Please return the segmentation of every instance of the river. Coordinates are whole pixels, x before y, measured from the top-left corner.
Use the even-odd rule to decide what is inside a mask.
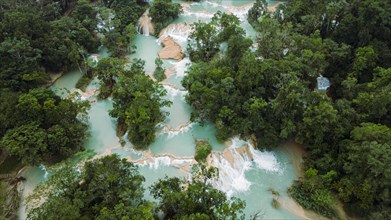
[[[213,154],[209,162],[220,169],[220,181],[213,182],[214,186],[225,192],[230,196],[235,196],[244,200],[247,204],[245,211],[247,218],[259,211],[265,214],[263,219],[301,219],[310,217],[287,195],[287,189],[298,176],[297,164],[301,156],[296,154],[286,146],[282,146],[273,151],[263,151],[255,150],[251,144],[235,137],[225,143],[219,143],[215,137],[215,127],[211,124],[207,124],[203,127],[195,123],[190,123],[191,107],[183,100],[186,93],[180,83],[186,73],[186,69],[190,63],[188,57],[180,61],[172,60],[164,60],[164,67],[168,68],[171,73],[167,79],[161,82],[167,91],[166,98],[173,102],[173,106],[163,109],[170,113],[165,122],[161,124],[156,141],[148,147],[147,151],[135,151],[128,140],[123,148],[120,144],[120,140],[116,136],[116,120],[110,117],[108,112],[112,107],[112,99],[97,100],[94,93],[98,85],[97,80],[92,81],[83,96],[92,102],[89,114],[90,136],[86,142],[85,147],[96,152],[97,156],[115,153],[140,165],[140,170],[146,179],[145,186],[149,186],[160,178],[167,176],[187,177],[190,165],[194,164],[195,140],[200,139],[209,141],[213,148]],[[215,12],[219,10],[233,13],[241,19],[241,26],[245,29],[248,36],[255,40],[257,33],[246,20],[246,14],[254,0],[213,0],[199,3],[182,3],[185,12],[173,22],[172,28],[166,30],[165,35],[170,36],[184,49],[189,31],[188,24],[198,21],[209,21]],[[147,75],[152,75],[155,68],[154,61],[162,47],[160,42],[156,37],[139,34],[135,40],[137,52],[126,57],[130,59],[140,58],[146,61],[145,69]],[[26,168],[22,174],[28,179],[24,184],[23,196],[26,197],[36,185],[45,180],[49,174],[44,166]],[[61,89],[67,89],[72,91],[81,75],[79,71],[73,71],[64,75],[53,84],[52,89],[61,95]],[[105,48],[101,48],[99,54],[95,55],[94,59],[108,56]],[[281,208],[273,208],[272,199],[277,199],[281,204]],[[26,215],[22,204],[19,214],[21,219],[25,219]],[[152,199],[147,190],[145,195],[146,199]],[[269,2],[270,6],[277,2]],[[272,194],[276,191],[280,195]]]

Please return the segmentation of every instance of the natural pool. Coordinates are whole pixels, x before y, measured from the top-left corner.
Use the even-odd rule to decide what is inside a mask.
[[[246,201],[247,205],[245,211],[247,218],[259,211],[264,213],[264,219],[301,219],[305,217],[301,208],[296,206],[288,197],[287,190],[293,181],[298,178],[294,156],[283,147],[270,152],[254,150],[250,143],[234,138],[226,143],[219,143],[215,137],[215,127],[210,123],[202,127],[196,123],[190,123],[191,108],[185,101],[184,97],[186,93],[180,83],[186,73],[187,68],[190,61],[186,58],[181,61],[166,60],[164,65],[171,69],[172,73],[162,84],[167,91],[166,98],[173,102],[173,106],[163,109],[170,113],[166,121],[160,125],[156,140],[145,153],[132,150],[132,145],[128,141],[123,148],[116,134],[116,121],[109,116],[109,110],[113,107],[110,99],[97,101],[94,95],[88,98],[92,101],[89,113],[90,136],[85,144],[85,148],[94,150],[97,155],[114,153],[140,163],[140,171],[146,178],[145,186],[149,186],[154,182],[166,175],[184,177],[188,175],[185,169],[177,168],[187,163],[191,165],[195,150],[195,141],[198,139],[209,140],[214,150],[211,163],[220,169],[220,180],[213,185],[229,195],[238,197]],[[241,24],[249,37],[255,40],[257,33],[249,24],[246,19],[246,14],[254,0],[213,0],[199,3],[184,3],[184,13],[172,23],[185,25],[198,21],[209,21],[215,12],[219,10],[237,15],[242,20]],[[155,68],[154,60],[162,46],[156,37],[140,35],[134,40],[138,51],[126,58],[140,58],[146,61],[145,68],[146,74],[151,75]],[[28,168],[22,173],[27,179],[25,185],[24,196],[28,195],[38,183],[44,180],[48,174],[42,166]],[[55,90],[64,88],[69,90],[73,89],[81,75],[80,71],[73,71],[66,74],[55,82],[52,87]],[[168,34],[185,50],[186,46],[186,38],[189,33],[189,29],[179,29],[171,29]],[[282,207],[277,209],[272,206],[272,199],[281,199]],[[249,145],[247,155],[239,152],[243,145]],[[97,86],[97,82],[93,81],[87,89],[93,91]],[[102,47],[99,58],[107,56],[107,52]],[[23,208],[19,211],[23,220],[25,215]],[[290,208],[284,208],[284,204],[290,204]],[[278,192],[279,196],[273,195],[272,191]],[[151,199],[147,191],[146,198]]]

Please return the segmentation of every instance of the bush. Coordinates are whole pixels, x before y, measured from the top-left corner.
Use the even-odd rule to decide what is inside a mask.
[[[102,83],[99,91],[98,98],[100,99],[104,99],[108,98],[111,94],[112,93],[112,89],[111,89],[107,86]]]
[[[155,34],[158,36],[161,30],[166,26],[173,20],[178,17],[181,12],[183,11],[181,5],[178,3],[173,3],[172,0],[154,0],[150,8],[149,15],[151,16],[152,20],[152,21],[155,25]]]
[[[155,60],[156,68],[153,74],[154,78],[159,82],[164,80],[165,78],[166,80],[166,74],[165,76],[164,68],[162,66],[163,62],[160,58],[156,58]]]
[[[291,196],[302,206],[306,209],[312,210],[325,216],[330,218],[335,216],[335,212],[332,206],[332,197],[328,191],[324,189],[315,189],[313,193],[309,188],[309,184],[304,183],[300,181],[296,181],[289,189],[288,191]]]
[[[92,77],[89,77],[85,75],[84,75],[77,81],[79,82],[77,82],[75,87],[78,89],[82,90],[84,92],[87,87],[93,79]]]
[[[212,150],[211,145],[206,141],[197,141],[196,144],[196,152],[195,159],[196,161],[201,163],[206,161],[206,159],[211,152]]]

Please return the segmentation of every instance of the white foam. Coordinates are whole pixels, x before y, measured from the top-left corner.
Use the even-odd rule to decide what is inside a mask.
[[[175,76],[178,77],[184,77],[188,68],[188,64],[191,64],[190,58],[186,57],[180,61],[176,62],[172,61],[170,62],[175,70]]]
[[[225,158],[221,156],[212,155],[212,161],[213,166],[219,169],[218,179],[211,183],[216,188],[226,193],[229,197],[235,192],[243,192],[249,190],[252,183],[245,178],[245,172],[251,168],[251,161],[241,156],[236,150],[230,149],[234,159],[233,164],[232,164]]]
[[[144,161],[144,163],[140,165],[148,165],[150,169],[155,169],[155,170],[159,168],[161,166],[169,166],[171,164],[171,160],[170,157],[166,156],[163,156],[159,157],[153,158],[153,162],[148,163],[147,161]]]
[[[263,151],[255,150],[253,146],[250,143],[249,145],[249,150],[252,155],[252,156],[257,168],[272,172],[278,172],[278,173],[282,171],[279,163],[278,162],[276,157],[273,152],[267,151]]]
[[[253,146],[247,141],[242,140],[237,137],[231,139],[232,145],[222,153],[213,153],[211,162],[213,166],[219,169],[219,174],[218,179],[213,181],[211,185],[224,192],[229,196],[236,192],[241,192],[248,191],[252,183],[246,179],[245,174],[249,169],[261,169],[270,172],[282,173],[282,170],[273,152],[255,150]],[[249,151],[238,150],[247,144]]]
[[[49,173],[46,168],[45,165],[41,164],[40,166],[39,164],[39,169],[43,171],[44,173],[44,179],[47,179]]]
[[[189,35],[191,31],[191,29],[190,25],[180,24],[172,24],[165,28],[159,39],[162,40],[169,36],[172,37],[175,42],[183,46],[187,41]]]
[[[163,87],[166,89],[168,97],[169,97],[171,101],[175,101],[174,100],[177,96],[181,96],[182,98],[183,100],[185,96],[185,95],[189,92],[185,90],[181,90],[169,85],[165,84],[163,84]]]
[[[170,166],[181,167],[181,166],[194,164],[194,159],[190,158],[176,158],[172,156],[162,155],[157,155],[159,156],[155,156],[148,158],[150,159],[144,159],[143,162],[135,162],[140,166],[147,166],[151,169],[157,170],[159,168],[163,166]]]

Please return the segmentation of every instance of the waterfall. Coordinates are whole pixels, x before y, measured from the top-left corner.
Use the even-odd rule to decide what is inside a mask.
[[[163,29],[159,38],[159,41],[162,42],[166,37],[171,36],[174,41],[182,46],[186,43],[191,31],[191,26],[188,24],[170,24],[170,25]]]
[[[143,33],[145,36],[149,36],[150,34],[149,33],[149,29],[148,25],[144,25],[146,26],[143,26]]]
[[[163,86],[167,92],[167,94],[168,98],[172,101],[174,101],[175,97],[179,95],[183,98],[181,99],[184,100],[185,95],[189,92],[185,90],[181,90],[176,88],[172,86],[167,84],[163,84]]]
[[[145,36],[149,36],[149,35],[154,33],[153,26],[151,19],[149,16],[149,10],[145,11],[143,15],[140,17],[138,22],[137,29],[139,33],[145,35]]]
[[[164,128],[164,130],[162,132],[164,135],[166,132],[167,136],[168,134],[167,139],[170,139],[180,134],[188,132],[195,124],[194,122],[188,124],[182,125],[175,129],[170,129],[168,126]]]
[[[131,161],[133,162],[139,166],[147,166],[151,169],[157,170],[159,167],[164,166],[173,166],[179,169],[183,169],[185,171],[189,171],[190,167],[194,164],[195,164],[195,160],[193,158],[187,157],[176,157],[172,155],[168,154],[164,154],[162,155],[148,155],[145,157],[141,159],[135,161]]]
[[[212,154],[212,162],[213,166],[219,169],[218,179],[212,183],[214,187],[226,193],[230,197],[235,192],[243,192],[249,190],[251,183],[247,180],[245,176],[245,172],[251,168],[251,161],[244,156],[240,155],[237,151],[233,149],[229,149],[232,158],[228,159],[221,155]]]
[[[43,171],[44,173],[44,179],[47,179],[49,173],[46,168],[45,165],[41,164],[40,166],[39,164],[39,169]]]
[[[247,141],[240,140],[240,139],[236,137],[231,140],[232,143],[230,147],[225,149],[224,152],[213,152],[211,159],[211,165],[219,169],[219,173],[218,178],[212,182],[213,186],[224,192],[229,196],[236,192],[244,192],[249,190],[252,183],[246,179],[245,173],[249,170],[255,168],[261,169],[267,172],[281,173],[282,170],[274,153],[266,151],[261,151],[257,150]]]

